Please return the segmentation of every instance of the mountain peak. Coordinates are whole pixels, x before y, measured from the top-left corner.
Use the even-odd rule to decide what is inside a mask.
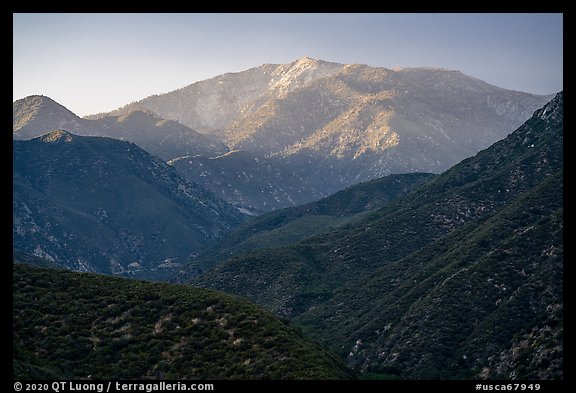
[[[297,67],[300,69],[311,69],[326,68],[328,69],[336,68],[341,69],[344,65],[339,63],[331,62],[320,59],[316,59],[308,56],[303,57],[299,58],[292,62],[285,65],[291,67]]]
[[[66,108],[49,97],[40,95],[33,95],[18,100],[13,103],[13,135],[15,139],[29,139],[35,137],[48,130],[67,129],[77,132],[79,127],[80,118]]]
[[[45,142],[46,143],[63,142],[68,143],[72,142],[74,135],[64,130],[55,130],[40,136],[41,141]]]
[[[558,120],[558,118],[563,116],[563,91],[558,92],[554,98],[547,104],[542,108],[536,111],[536,116],[543,120],[554,121]]]
[[[14,106],[19,108],[20,111],[26,110],[29,114],[33,115],[41,111],[62,111],[71,112],[66,108],[51,98],[47,96],[41,95],[31,95],[18,100],[14,102]]]
[[[344,66],[340,64],[327,62],[307,57],[302,57],[289,64],[280,65],[272,73],[273,77],[269,84],[270,90],[274,92],[273,95],[277,98],[281,98],[290,92],[298,88],[306,86],[315,80],[333,75],[340,71]]]
[[[293,62],[292,64],[296,65],[305,66],[317,66],[318,64],[321,60],[316,59],[306,56],[303,57],[298,59]]]
[[[31,95],[26,97],[25,97],[16,101],[16,102],[32,104],[51,103],[55,103],[53,104],[59,105],[56,101],[51,98],[47,96],[41,95]]]

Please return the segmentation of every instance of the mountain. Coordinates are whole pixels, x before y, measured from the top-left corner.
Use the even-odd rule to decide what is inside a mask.
[[[279,210],[265,214],[250,220],[198,254],[193,257],[192,263],[176,276],[177,282],[184,282],[200,272],[223,261],[232,255],[236,255],[252,251],[276,247],[288,246],[310,237],[348,223],[368,212],[382,207],[412,190],[435,175],[420,173],[412,174],[392,175],[353,186],[321,200],[303,205]]]
[[[468,226],[402,259],[388,263],[378,270],[360,286],[353,288],[349,286],[335,295],[329,302],[305,313],[298,320],[314,338],[321,338],[345,358],[350,366],[367,372],[391,374],[403,378],[431,379],[472,378],[511,379],[563,379],[563,341],[562,337],[563,225],[562,172],[524,194],[516,201],[477,226]],[[530,336],[539,338],[538,342],[529,341]]]
[[[534,110],[543,106],[553,96],[538,96],[499,88],[458,72],[435,68],[414,68],[388,69],[355,64],[345,65],[303,57],[289,64],[267,64],[241,72],[222,75],[166,94],[152,96],[118,109],[116,115],[143,108],[151,110],[165,118],[175,120],[203,133],[218,136],[233,150],[241,150],[258,155],[268,160],[284,162],[325,196],[353,184],[395,173],[418,172],[439,173],[501,139],[528,119]]]
[[[388,69],[356,64],[346,65],[303,57],[289,64],[266,64],[241,72],[224,74],[165,94],[151,96],[110,112],[80,118],[46,97],[32,96],[13,103],[14,139],[27,139],[55,129],[66,129],[80,135],[106,136],[134,142],[147,151],[171,163],[191,181],[197,182],[249,214],[258,214],[315,201],[355,184],[391,174],[420,172],[439,173],[504,137],[528,119],[532,112],[550,100],[552,96],[538,96],[499,88],[458,72],[435,68],[414,68]]]
[[[230,257],[194,280],[196,284],[242,295],[281,315],[292,318],[305,332],[346,358],[348,365],[360,371],[404,378],[562,378],[563,172],[563,93],[559,93],[524,124],[506,138],[425,183],[401,198],[348,224],[288,247],[267,249]]]
[[[225,129],[227,125],[242,117],[246,112],[252,113],[264,104],[271,98],[280,98],[320,77],[332,75],[340,69],[342,65],[304,57],[290,64],[267,64],[237,73],[227,73],[208,80],[202,81],[162,95],[154,95],[139,101],[129,104],[110,113],[116,115],[143,108],[153,111],[168,119],[173,119],[205,134]],[[86,117],[90,119],[96,119],[108,114],[97,114]]]
[[[76,130],[84,129],[84,121],[66,108],[48,97],[34,95],[18,100],[13,103],[13,139],[30,139],[41,135],[48,131],[61,129]]]
[[[16,101],[13,105],[13,136],[15,140],[29,139],[57,129],[65,129],[82,136],[101,136],[134,142],[143,149],[171,163],[180,172],[191,181],[203,186],[247,213],[252,215],[301,204],[320,198],[325,195],[297,175],[294,170],[280,162],[258,157],[244,151],[230,151],[217,137],[200,134],[175,121],[162,119],[148,109],[135,109],[115,115],[102,116],[96,119],[82,119],[48,97],[40,96],[32,96]]]
[[[189,128],[174,121],[162,119],[150,111],[142,110],[134,110],[119,116],[109,116],[96,120],[89,120],[80,118],[60,104],[45,96],[29,96],[13,103],[13,138],[18,140],[35,138],[49,131],[64,129],[76,134],[86,136],[100,136],[131,141],[147,151],[166,160],[185,155],[197,154],[216,155],[224,153],[228,150],[225,145],[216,139],[202,135]]]
[[[37,268],[14,264],[13,283],[13,374],[15,379],[98,379],[169,379],[350,379],[354,377],[334,355],[305,340],[293,329],[287,326],[271,314],[242,299],[209,290],[163,284],[155,284],[98,275]]]
[[[315,199],[321,198],[322,194],[311,186],[287,166],[283,165],[282,162],[273,162],[243,151],[236,150],[216,157],[209,157],[200,155],[179,157],[168,162],[189,180],[196,182],[248,214],[255,215],[290,206],[300,205]]]
[[[162,270],[168,271],[187,260],[189,256],[216,239],[244,220],[243,216],[234,208],[198,185],[185,180],[172,167],[133,144],[109,138],[79,136],[63,131],[54,131],[37,138],[13,142],[13,244],[15,249],[54,261],[70,269],[115,274],[161,274]]]

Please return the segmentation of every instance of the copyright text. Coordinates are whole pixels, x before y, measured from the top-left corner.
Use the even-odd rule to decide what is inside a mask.
[[[145,392],[147,393],[169,391],[215,391],[214,384],[206,383],[161,382],[136,383],[118,382],[93,383],[85,382],[56,381],[49,383],[41,383],[15,382],[13,386],[16,392],[24,391],[25,392],[53,392],[57,393],[64,392],[95,392],[99,393],[120,392]]]

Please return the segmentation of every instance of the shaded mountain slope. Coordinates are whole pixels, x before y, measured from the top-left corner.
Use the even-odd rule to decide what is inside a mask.
[[[563,227],[562,173],[558,173],[532,189],[505,208],[479,224],[473,223],[405,258],[389,263],[371,274],[372,278],[339,291],[328,303],[309,311],[297,320],[313,336],[338,349],[352,367],[372,372],[382,372],[406,378],[449,378],[476,377],[514,379],[558,379],[563,377],[562,321]],[[521,336],[535,333],[542,336],[539,345],[530,346],[520,344]],[[522,357],[507,361],[502,353],[522,351]]]
[[[243,216],[234,208],[201,187],[182,178],[172,167],[133,144],[108,138],[76,136],[65,131],[55,131],[31,140],[13,142],[13,244],[16,249],[63,264],[71,269],[108,273],[120,273],[153,271],[161,267],[172,268],[183,262],[192,254],[243,221]]]
[[[288,166],[284,165],[280,162],[264,159],[243,151],[233,151],[216,157],[198,156],[185,156],[170,160],[169,164],[173,166],[188,179],[200,184],[228,202],[248,213],[255,215],[285,207],[300,205],[314,199],[319,199],[322,195],[299,176]]]
[[[176,276],[177,281],[184,282],[200,272],[232,256],[260,249],[290,245],[356,219],[362,214],[382,207],[410,191],[435,175],[429,174],[415,173],[413,174],[392,175],[356,185],[315,202],[303,205],[271,212],[252,219],[194,257],[191,264],[182,272]]]

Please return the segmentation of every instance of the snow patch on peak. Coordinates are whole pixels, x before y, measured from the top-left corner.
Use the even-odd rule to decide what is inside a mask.
[[[316,80],[325,77],[334,75],[342,69],[344,65],[326,62],[308,57],[303,57],[291,63],[277,67],[272,74],[272,78],[270,81],[269,86],[272,91],[275,98],[281,98],[290,92],[300,87],[303,87]]]
[[[301,58],[300,58],[293,62],[292,64],[302,67],[302,66],[307,67],[318,67],[319,63],[319,60],[311,58],[311,57],[306,56]]]

